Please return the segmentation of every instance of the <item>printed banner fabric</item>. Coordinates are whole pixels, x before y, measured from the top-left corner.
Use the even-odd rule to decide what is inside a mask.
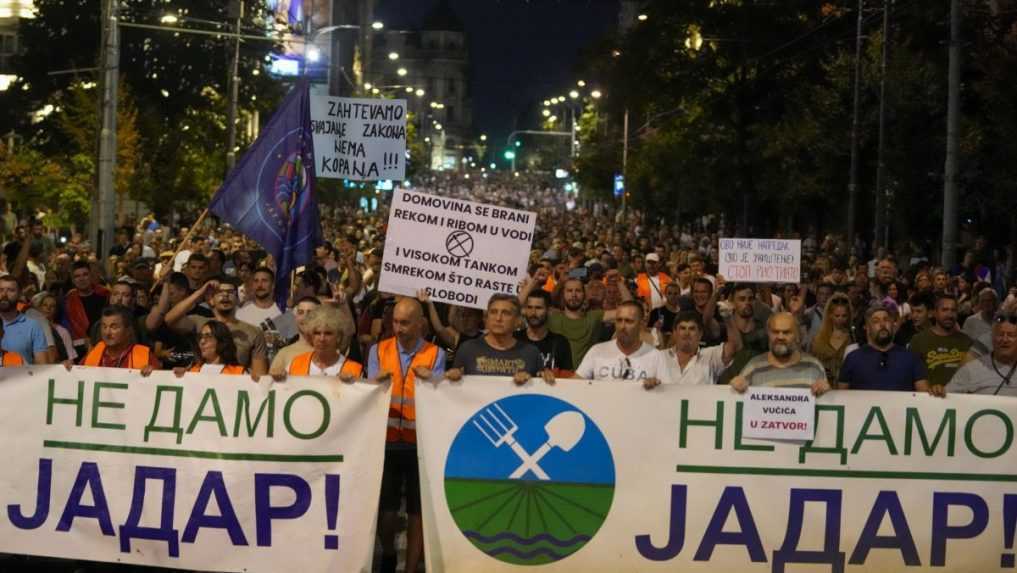
[[[389,386],[344,383],[334,380],[291,378],[286,383],[255,383],[245,376],[188,374],[180,379],[165,371],[143,378],[136,371],[77,367],[69,372],[60,366],[0,369],[0,402],[5,405],[0,438],[7,459],[0,470],[0,495],[6,511],[0,519],[0,552],[38,555],[208,571],[370,571],[383,456]]]
[[[726,387],[685,387],[668,384],[646,392],[639,383],[560,381],[552,387],[536,380],[517,388],[508,379],[466,377],[462,383],[421,384],[416,390],[427,571],[443,572],[538,570],[542,572],[699,571],[777,572],[792,571],[993,571],[1014,569],[1017,528],[1017,467],[1013,423],[1017,413],[1017,399],[954,395],[943,399],[909,393],[831,392],[817,401],[816,439],[811,442],[749,440],[741,435],[744,398]]]

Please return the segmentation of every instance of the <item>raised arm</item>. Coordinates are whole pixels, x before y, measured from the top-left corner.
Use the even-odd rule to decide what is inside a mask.
[[[156,305],[153,306],[145,320],[145,327],[150,332],[156,330],[163,324],[165,315],[169,310],[169,290],[168,285],[164,285]]]
[[[212,281],[207,282],[193,293],[176,305],[166,314],[164,319],[166,324],[174,329],[176,323],[185,317],[204,297],[209,288],[218,288],[218,281]]]
[[[743,342],[741,332],[737,327],[733,319],[729,318],[725,321],[727,335],[727,339],[724,343],[722,354],[723,361],[725,365],[729,365],[735,356],[743,347]]]
[[[431,326],[441,342],[449,348],[455,348],[459,340],[459,332],[454,328],[450,326],[445,326],[442,322],[435,306],[425,289],[420,289],[417,293],[417,298],[419,302],[425,306],[428,314],[427,316]]]

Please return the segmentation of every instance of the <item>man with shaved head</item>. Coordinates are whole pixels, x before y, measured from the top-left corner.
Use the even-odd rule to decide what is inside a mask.
[[[381,491],[379,534],[382,547],[381,572],[395,571],[397,566],[396,541],[398,514],[402,501],[402,490],[405,485],[406,509],[409,519],[407,528],[406,571],[415,571],[421,557],[423,543],[419,477],[416,448],[414,391],[416,380],[440,379],[444,376],[445,352],[422,338],[425,323],[422,305],[414,298],[402,298],[395,304],[392,314],[393,337],[382,340],[370,348],[368,359],[368,378],[381,382],[391,381],[392,387],[386,442],[386,450]]]
[[[767,353],[757,355],[748,362],[730,384],[737,392],[742,393],[750,386],[782,387],[791,388],[810,388],[817,397],[831,389],[823,365],[818,359],[802,352],[800,348],[801,336],[798,322],[791,313],[782,312],[771,315],[767,322],[767,330],[769,349]]]

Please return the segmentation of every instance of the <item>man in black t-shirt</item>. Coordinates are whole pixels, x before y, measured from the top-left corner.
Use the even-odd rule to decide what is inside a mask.
[[[551,297],[549,293],[543,290],[536,290],[528,294],[522,314],[526,322],[526,328],[516,331],[515,335],[516,339],[533,344],[540,351],[543,367],[554,371],[556,376],[570,375],[574,368],[570,347],[567,339],[558,334],[550,332],[547,328],[548,315],[551,304]]]

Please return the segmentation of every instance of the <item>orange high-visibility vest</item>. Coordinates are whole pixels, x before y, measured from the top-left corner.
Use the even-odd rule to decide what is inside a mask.
[[[380,369],[392,373],[392,392],[390,402],[386,442],[397,442],[416,443],[415,420],[414,387],[415,376],[413,369],[419,365],[432,370],[438,357],[438,346],[425,341],[418,352],[413,357],[405,375],[402,370],[396,337],[392,337],[377,343],[378,360]]]
[[[0,367],[11,367],[24,366],[25,364],[24,360],[17,352],[5,351],[0,350]]]
[[[637,292],[637,296],[645,301],[649,304],[652,304],[652,291],[655,288],[651,284],[647,273],[641,273],[636,277]],[[658,283],[661,299],[665,299],[664,295],[667,285],[672,282],[671,277],[665,273],[661,272],[658,275]]]
[[[296,376],[306,376],[310,375],[310,369],[313,353],[313,351],[297,355],[293,360],[288,368],[288,374]],[[340,375],[359,377],[363,375],[363,367],[360,363],[346,358],[340,370]]]
[[[238,365],[225,365],[220,374],[233,375],[240,375],[249,373],[245,367]],[[203,365],[197,364],[189,368],[188,372],[199,373]]]
[[[146,346],[139,344],[133,344],[129,353],[128,362],[125,368],[134,369],[141,369],[150,364],[150,349]],[[100,366],[103,355],[106,349],[106,344],[100,341],[88,354],[82,363],[85,366]]]

